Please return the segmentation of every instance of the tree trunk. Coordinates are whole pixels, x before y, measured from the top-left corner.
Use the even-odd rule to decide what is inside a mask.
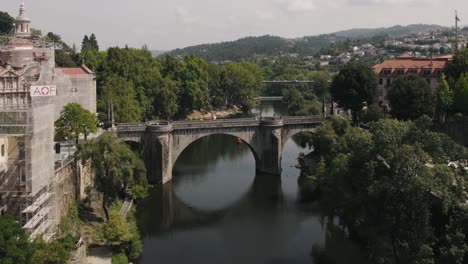
[[[106,204],[106,196],[104,192],[103,195],[102,205],[105,215],[107,221],[109,221],[109,215],[108,210]]]

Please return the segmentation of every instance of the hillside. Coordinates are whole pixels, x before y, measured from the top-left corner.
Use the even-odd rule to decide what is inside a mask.
[[[363,29],[352,29],[328,34],[313,36],[307,36],[293,39],[289,39],[268,35],[257,37],[247,37],[234,41],[211,44],[205,44],[174,50],[166,54],[176,56],[188,54],[193,54],[209,61],[239,61],[248,59],[257,56],[274,56],[289,53],[296,53],[300,55],[311,55],[320,50],[329,47],[332,42],[343,41],[347,39],[359,39],[378,38],[381,36],[399,37],[416,33],[423,33],[441,30],[448,30],[448,28],[436,25],[415,24],[406,26],[395,26],[387,28]]]
[[[398,25],[386,28],[362,28],[346,30],[336,32],[331,34],[342,37],[351,38],[367,38],[379,35],[386,35],[396,37],[398,37],[418,33],[425,33],[437,31],[442,30],[448,30],[448,28],[437,25],[415,24],[411,25],[405,26]]]

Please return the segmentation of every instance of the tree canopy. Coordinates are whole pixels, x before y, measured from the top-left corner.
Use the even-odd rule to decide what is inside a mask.
[[[96,115],[87,110],[83,108],[80,104],[76,103],[68,103],[63,109],[60,114],[60,116],[55,122],[55,126],[58,133],[63,137],[70,137],[73,133],[76,140],[78,142],[79,135],[82,134],[86,136],[90,133],[96,132],[96,126],[98,121]]]
[[[377,92],[377,77],[373,70],[362,64],[355,62],[350,62],[336,75],[331,84],[331,92],[333,99],[338,102],[340,106],[350,109],[354,112],[354,119],[357,121],[359,113],[361,113],[364,106],[372,104],[376,98]]]
[[[391,114],[398,119],[407,120],[409,119],[413,120],[424,115],[433,116],[435,108],[435,98],[431,88],[426,80],[416,75],[411,75],[407,76],[403,76],[396,78],[388,92],[388,97],[391,109]]]
[[[312,139],[317,154],[321,157],[321,165],[314,178],[319,186],[324,216],[331,221],[337,216],[351,238],[362,244],[367,250],[372,263],[463,263],[463,258],[468,252],[466,223],[468,216],[464,207],[466,199],[465,193],[467,175],[465,171],[448,167],[447,160],[457,161],[468,158],[467,149],[455,143],[447,135],[432,132],[427,129],[425,118],[414,123],[387,119],[371,123],[369,130],[353,127],[339,117],[335,117],[320,126]]]
[[[0,35],[5,35],[10,34],[13,29],[14,22],[14,18],[10,16],[7,12],[4,12],[0,11]]]
[[[98,138],[87,142],[79,146],[78,155],[83,162],[89,161],[95,174],[94,181],[96,189],[104,194],[103,203],[103,208],[105,211],[107,219],[109,219],[107,208],[116,199],[123,194],[125,190],[129,189],[133,191],[133,197],[137,200],[146,196],[147,186],[146,169],[142,160],[132,151],[128,145],[118,142],[117,137],[114,133],[107,132],[103,134]]]
[[[30,243],[29,244],[28,238],[24,231],[21,227],[20,224],[15,221],[13,217],[7,215],[5,216],[0,216],[0,255],[1,263],[7,264],[26,263],[31,263],[32,258],[34,251],[34,249]]]

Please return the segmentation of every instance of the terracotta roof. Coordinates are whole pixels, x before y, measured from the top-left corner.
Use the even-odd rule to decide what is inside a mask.
[[[64,74],[71,75],[85,75],[89,74],[89,73],[85,71],[82,67],[78,67],[74,68],[61,68],[61,69]]]
[[[376,74],[381,75],[388,76],[392,76],[396,75],[396,69],[403,69],[405,74],[407,74],[409,69],[417,69],[419,74],[422,69],[431,69],[431,76],[434,76],[438,74],[435,70],[445,68],[450,58],[443,57],[429,58],[413,58],[405,57],[401,58],[392,60],[387,60],[377,65],[373,66],[373,71],[374,70]],[[383,69],[387,70],[391,70],[389,74],[388,73],[384,75]]]

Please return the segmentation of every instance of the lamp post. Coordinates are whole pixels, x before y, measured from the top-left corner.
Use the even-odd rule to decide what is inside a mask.
[[[86,124],[83,124],[84,133],[83,131],[84,135],[84,141],[87,141],[87,128]]]
[[[67,130],[68,134],[67,138],[68,144],[68,154],[70,157],[70,131],[71,129],[69,121],[67,124]]]

